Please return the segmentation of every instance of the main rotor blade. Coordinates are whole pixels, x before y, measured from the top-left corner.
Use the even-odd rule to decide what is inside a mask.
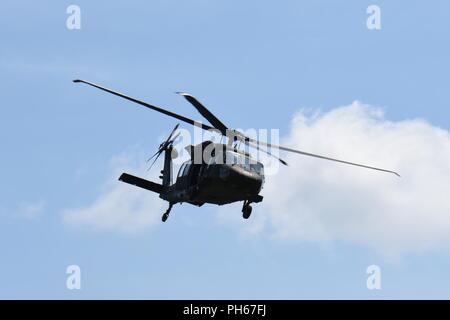
[[[187,93],[183,92],[176,92],[176,94],[178,94],[182,96],[196,108],[203,117],[207,119],[210,123],[224,135],[226,135],[226,131],[228,128],[212,113],[202,104],[193,96]]]
[[[256,150],[261,151],[272,157],[276,159],[283,164],[283,165],[288,166],[288,163],[284,160],[274,155],[267,150],[260,148],[258,144],[253,144],[255,143],[248,142],[248,145],[252,147],[258,149]]]
[[[90,82],[83,80],[77,79],[72,81],[75,83],[84,83],[97,88],[104,91],[120,97],[141,105],[164,114],[170,116],[179,120],[187,123],[201,128],[205,130],[210,130],[214,129],[212,126],[206,125],[183,116],[159,107],[149,104],[145,102],[129,96],[123,94]]]
[[[355,163],[334,158],[324,156],[306,152],[286,147],[263,142],[256,140],[251,138],[245,137],[245,141],[253,142],[254,143],[264,145],[268,147],[275,148],[282,150],[299,154],[308,156],[337,162],[349,165],[351,165],[365,168],[394,174],[399,177],[401,176],[397,173],[397,172],[389,170],[362,164]]]
[[[205,130],[211,130],[218,129],[225,136],[227,132],[227,127],[194,97],[186,93],[178,93],[185,97],[214,127],[200,123],[191,119],[167,110],[160,107],[154,106],[145,102],[101,86],[81,79],[75,79],[73,83],[84,83],[104,91],[128,100],[182,121],[201,128]],[[308,156],[355,166],[394,174],[399,177],[401,176],[398,173],[393,171],[375,167],[351,162],[324,156],[319,155],[281,146],[263,142],[247,137],[240,132],[234,131],[236,133],[236,137],[248,144],[250,142],[286,151]]]

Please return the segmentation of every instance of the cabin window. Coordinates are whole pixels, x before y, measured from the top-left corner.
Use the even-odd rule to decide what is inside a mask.
[[[187,176],[189,173],[189,172],[191,165],[190,163],[187,163],[185,167],[183,172],[183,176]]]
[[[180,168],[178,173],[178,177],[181,177],[183,172],[186,165],[186,163],[183,163]]]
[[[188,162],[183,163],[180,168],[179,170],[178,177],[185,176],[189,173],[189,170],[191,165],[191,161],[186,161]]]

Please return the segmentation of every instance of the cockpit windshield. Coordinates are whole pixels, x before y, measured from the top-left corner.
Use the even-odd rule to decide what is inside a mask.
[[[210,158],[209,164],[227,164],[233,166],[237,165],[242,167],[247,170],[254,172],[260,175],[263,175],[263,171],[264,169],[262,163],[258,162],[251,158],[240,153],[235,152],[231,151],[227,151],[224,153],[219,153],[214,157]]]
[[[262,164],[258,162],[257,163],[251,164],[250,165],[250,170],[257,173],[257,174],[262,175],[264,174],[264,168]]]
[[[249,158],[244,156],[241,154],[229,151],[228,150],[225,154],[225,162],[226,164],[237,165],[241,165],[249,162]]]

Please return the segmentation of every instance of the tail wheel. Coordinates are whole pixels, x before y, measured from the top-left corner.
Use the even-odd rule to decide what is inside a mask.
[[[252,208],[250,204],[246,204],[248,205],[244,205],[242,210],[243,214],[243,218],[246,219],[248,219],[250,216],[252,212]]]

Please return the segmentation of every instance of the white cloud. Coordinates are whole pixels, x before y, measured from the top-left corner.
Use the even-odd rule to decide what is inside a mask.
[[[64,222],[75,227],[85,227],[99,231],[110,231],[129,234],[133,234],[148,230],[151,227],[161,222],[160,218],[165,209],[166,204],[159,198],[157,194],[124,183],[117,180],[121,172],[126,172],[140,176],[154,181],[159,181],[154,176],[149,178],[142,160],[146,157],[135,150],[113,158],[111,161],[111,174],[108,180],[105,184],[101,193],[92,203],[85,207],[65,210],[63,214]]]
[[[291,166],[280,169],[278,174],[268,177],[263,192],[265,198],[263,204],[255,206],[252,218],[257,218],[250,232],[268,232],[277,239],[318,242],[327,244],[341,241],[370,246],[387,255],[444,248],[450,244],[450,133],[421,120],[409,120],[394,122],[385,119],[382,109],[355,102],[351,105],[334,109],[326,113],[309,116],[301,112],[294,117],[290,134],[282,143],[294,148],[394,170],[402,174],[401,178],[388,174],[293,154],[282,154]],[[260,215],[265,218],[253,217]]]
[[[385,119],[382,109],[355,102],[349,106],[336,108],[328,112],[310,115],[301,111],[294,117],[290,134],[281,140],[282,144],[303,150],[398,171],[402,177],[293,154],[281,154],[290,165],[286,167],[280,167],[279,172],[266,178],[263,203],[254,205],[252,217],[247,221],[243,221],[239,213],[241,204],[221,207],[218,216],[221,220],[230,222],[248,236],[261,235],[284,241],[305,241],[321,244],[344,242],[371,247],[388,255],[444,249],[450,244],[450,133],[419,119],[392,122]],[[148,155],[134,150],[112,160],[112,173],[101,194],[93,203],[83,208],[67,210],[64,214],[64,220],[71,225],[89,227],[93,229],[131,233],[142,231],[160,223],[160,216],[167,206],[156,194],[118,182],[116,177],[124,171],[147,177],[143,160]],[[158,181],[156,176],[149,180]]]

